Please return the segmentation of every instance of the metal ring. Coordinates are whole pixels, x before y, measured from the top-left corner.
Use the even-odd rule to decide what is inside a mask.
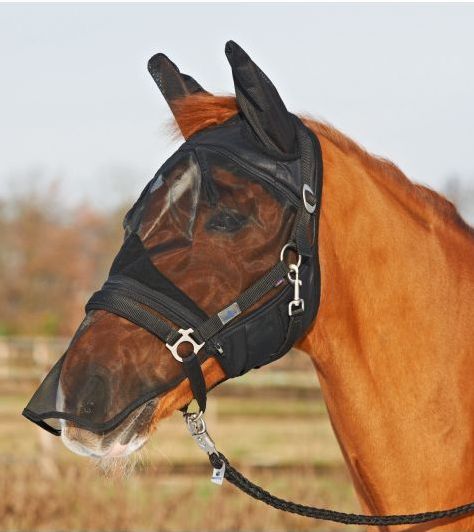
[[[300,254],[298,253],[296,245],[294,242],[288,242],[288,243],[284,245],[280,253],[280,260],[283,261],[285,260],[285,253],[287,249],[290,249],[296,252],[298,256],[298,258],[296,266],[299,268],[301,264],[302,258]]]
[[[178,362],[183,363],[183,359],[178,353],[178,347],[183,343],[189,343],[192,345],[194,354],[197,354],[201,348],[205,345],[205,341],[201,344],[197,343],[192,337],[191,335],[195,331],[191,328],[187,329],[180,329],[178,331],[181,335],[174,344],[170,344],[166,343],[166,347],[169,349],[173,356]]]
[[[190,412],[192,413],[186,412],[183,414],[188,426],[193,423],[193,427],[196,434],[201,433],[206,431],[206,425],[205,421],[203,417],[204,411],[203,413],[200,409],[198,413]],[[201,429],[205,429],[202,432]]]

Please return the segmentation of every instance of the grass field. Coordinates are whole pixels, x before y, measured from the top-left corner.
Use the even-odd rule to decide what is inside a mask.
[[[337,525],[313,521],[274,510],[240,493],[232,485],[215,486],[209,482],[210,468],[207,460],[188,435],[180,415],[176,415],[160,425],[156,434],[136,460],[134,471],[125,476],[119,472],[106,475],[87,459],[76,457],[64,448],[59,440],[44,433],[22,418],[20,413],[28,396],[28,391],[16,392],[11,389],[0,394],[0,530],[31,531],[35,530],[166,531],[198,530],[215,531],[248,530],[341,530]],[[292,372],[263,369],[212,391],[207,417],[209,428],[220,449],[251,479],[282,497],[313,505],[332,506],[349,511],[357,511],[358,506],[322,401],[317,388],[313,370],[300,361],[301,370]]]

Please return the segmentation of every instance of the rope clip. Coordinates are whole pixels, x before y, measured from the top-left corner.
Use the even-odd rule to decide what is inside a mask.
[[[299,268],[298,264],[290,264],[289,267],[288,279],[293,286],[294,290],[293,300],[289,302],[288,308],[288,312],[289,316],[293,316],[298,315],[304,312],[304,300],[300,296],[300,288],[302,285],[302,281],[299,276]]]
[[[188,430],[200,449],[210,456],[214,454],[220,457],[213,440],[207,431],[207,427],[203,416],[203,412],[193,413],[187,413],[189,412],[183,414]],[[225,469],[225,463],[223,459],[221,468],[213,468],[213,474],[212,472],[211,482],[218,485],[222,485],[224,479]]]

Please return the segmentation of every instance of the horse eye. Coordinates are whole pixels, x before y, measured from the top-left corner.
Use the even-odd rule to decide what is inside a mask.
[[[242,227],[246,225],[248,218],[244,215],[234,210],[226,208],[223,208],[209,218],[205,226],[206,230],[213,231],[231,233],[239,231]]]

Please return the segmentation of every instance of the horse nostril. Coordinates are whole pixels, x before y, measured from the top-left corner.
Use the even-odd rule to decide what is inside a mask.
[[[110,395],[109,388],[105,379],[98,375],[92,375],[86,382],[83,387],[79,390],[78,394],[77,411],[79,416],[92,421],[101,422],[105,421],[105,416]]]

